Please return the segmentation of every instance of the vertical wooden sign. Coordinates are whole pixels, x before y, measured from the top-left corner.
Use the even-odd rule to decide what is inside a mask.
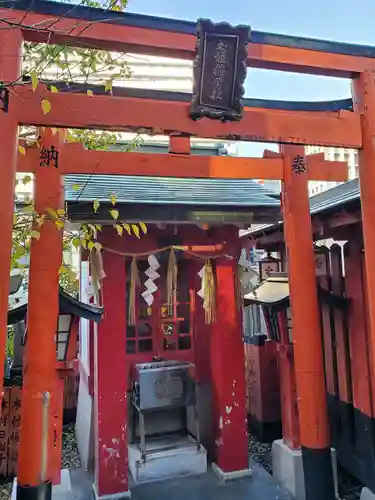
[[[8,474],[8,440],[9,434],[8,430],[9,424],[9,414],[10,392],[10,387],[3,387],[4,394],[2,404],[1,414],[0,421],[0,476],[5,478]]]
[[[193,94],[190,111],[190,117],[195,120],[204,117],[226,121],[237,121],[241,119],[243,114],[243,107],[241,101],[244,94],[244,85],[247,69],[247,47],[250,36],[250,26],[238,26],[234,27],[226,23],[215,24],[208,20],[200,19],[197,26],[197,34],[196,57],[194,65]]]
[[[8,475],[17,475],[17,470],[18,452],[20,436],[21,414],[21,397],[22,391],[20,387],[12,387],[10,391],[10,408],[8,428],[9,430],[9,446],[8,469]]]

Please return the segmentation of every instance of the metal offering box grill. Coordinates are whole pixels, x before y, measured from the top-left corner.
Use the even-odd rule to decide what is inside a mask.
[[[133,399],[134,419],[133,434],[134,440],[139,442],[139,446],[143,456],[146,460],[146,452],[150,451],[151,442],[146,448],[146,436],[154,442],[156,438],[170,443],[166,447],[173,447],[173,435],[182,434],[188,435],[186,419],[186,413],[187,407],[194,407],[197,446],[199,446],[199,434],[196,403],[196,384],[192,375],[194,368],[193,363],[178,361],[154,361],[149,363],[143,363],[135,365],[135,376],[133,388]],[[139,439],[135,438],[138,427]]]

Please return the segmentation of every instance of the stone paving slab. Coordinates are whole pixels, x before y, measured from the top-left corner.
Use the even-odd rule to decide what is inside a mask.
[[[292,496],[283,488],[277,484],[273,478],[258,464],[254,463],[252,477],[238,479],[222,484],[210,468],[209,472],[203,475],[186,477],[165,481],[134,486],[131,490],[131,499],[136,500],[230,500],[293,500]],[[83,471],[72,471],[72,480],[73,494],[68,498],[56,498],[56,500],[93,500],[90,481]]]

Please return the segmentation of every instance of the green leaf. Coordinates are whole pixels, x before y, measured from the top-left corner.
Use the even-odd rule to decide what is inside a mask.
[[[25,185],[31,182],[32,181],[32,177],[29,175],[25,175],[22,179],[22,184]]]
[[[31,78],[31,82],[33,91],[35,92],[37,89],[39,82],[37,73],[35,69],[33,69],[30,74]]]
[[[93,208],[95,213],[97,212],[100,206],[100,202],[98,200],[94,200],[93,204]]]
[[[93,241],[89,241],[88,246],[88,250],[90,250],[90,251],[94,248],[95,244]]]
[[[31,230],[30,232],[30,236],[35,239],[39,241],[40,237],[40,232],[36,230]]]
[[[119,216],[119,212],[120,211],[113,209],[109,211],[109,213],[114,220],[117,220]]]
[[[77,250],[80,247],[81,243],[81,241],[79,237],[74,237],[72,240],[72,244]]]
[[[34,206],[30,204],[31,205],[28,205],[22,208],[22,212],[27,213],[32,213],[34,210]]]
[[[87,243],[86,239],[82,238],[81,237],[80,241],[83,248],[86,249],[87,247]]]
[[[145,224],[142,222],[140,222],[139,225],[145,235],[147,234],[147,228],[146,224]]]
[[[140,239],[140,234],[138,226],[134,224],[133,225],[132,223],[131,228],[138,239],[139,237]]]

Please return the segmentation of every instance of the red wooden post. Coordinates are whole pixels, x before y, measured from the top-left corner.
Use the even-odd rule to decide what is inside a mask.
[[[59,310],[59,279],[58,272],[62,259],[62,233],[56,226],[53,218],[46,218],[40,230],[40,240],[33,239],[31,246],[27,327],[28,331],[24,362],[24,373],[22,397],[21,430],[18,470],[17,499],[22,500],[36,497],[46,499],[51,497],[53,470],[51,463],[54,459],[52,425],[52,410],[55,406],[54,398],[62,396],[56,392],[56,346],[55,339]],[[63,187],[59,170],[52,164],[48,166],[40,166],[35,172],[35,208],[37,213],[44,214],[49,207],[56,211],[63,206]],[[58,152],[60,162],[63,152],[63,134],[53,135],[51,130],[47,129],[42,138],[41,148],[45,147],[50,150],[53,145]]]
[[[216,261],[217,322],[212,325],[211,347],[211,365],[214,406],[214,428],[216,432],[216,465],[222,473],[247,470],[249,465],[247,433],[245,375],[244,370],[244,348],[242,338],[242,329],[240,321],[239,310],[236,300],[235,273],[237,262],[226,260]]]
[[[375,244],[375,173],[374,169],[375,153],[375,72],[367,71],[360,74],[359,78],[353,81],[353,98],[356,111],[360,111],[362,120],[362,130],[363,148],[360,152],[359,159],[359,171],[361,200],[362,222],[364,244],[365,276],[365,295],[367,299],[369,340],[370,366],[375,367],[375,291],[374,287],[375,275],[375,262],[374,260]]]
[[[94,391],[95,423],[95,483],[96,493],[98,497],[109,495],[123,494],[128,491],[128,410],[127,393],[129,373],[129,368],[126,357],[126,274],[125,259],[120,255],[103,252],[103,263],[106,275],[102,285],[102,294],[105,313],[102,321],[95,329],[95,387]],[[105,240],[106,235],[104,230],[102,235]],[[108,246],[113,246],[113,239]]]
[[[8,112],[0,109],[1,165],[0,174],[0,218],[2,226],[2,241],[0,247],[0,374],[1,388],[4,376],[5,349],[7,334],[7,321],[10,263],[12,244],[15,181],[17,154],[18,126],[15,116],[11,114],[11,107],[16,97],[10,97],[10,104]],[[0,81],[6,84],[17,80],[21,73],[22,51],[22,37],[21,30],[4,25],[0,21]],[[4,105],[0,101],[0,108]]]
[[[296,380],[294,362],[293,347],[289,342],[288,336],[286,312],[283,311],[278,313],[278,321],[280,332],[281,342],[278,346],[278,356],[280,380],[280,389],[282,420],[282,433],[284,442],[289,448],[294,449],[300,448],[300,436],[299,419],[297,403]]]
[[[320,324],[315,269],[315,261],[307,186],[308,174],[305,163],[303,147],[289,146],[282,146],[282,153],[284,157],[283,207],[286,241],[288,251],[289,279],[291,296],[294,356],[299,407],[301,443],[306,496],[306,500],[334,500],[335,496],[328,421]]]

